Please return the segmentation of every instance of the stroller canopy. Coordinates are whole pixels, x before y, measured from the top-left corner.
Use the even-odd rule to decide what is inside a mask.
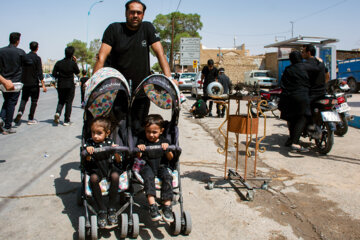
[[[119,91],[124,91],[127,97],[128,101],[127,105],[129,105],[130,93],[129,86],[124,76],[120,72],[115,69],[109,67],[105,67],[97,71],[90,79],[87,83],[85,91],[85,108],[90,111],[92,115],[95,119],[95,117],[107,115],[111,110],[117,95]]]

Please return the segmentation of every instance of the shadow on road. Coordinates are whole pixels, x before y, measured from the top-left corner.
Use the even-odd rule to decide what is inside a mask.
[[[76,200],[76,193],[77,189],[81,187],[81,182],[72,182],[67,179],[66,178],[70,170],[74,169],[75,170],[79,171],[79,162],[72,162],[61,165],[60,176],[54,180],[54,184],[56,192],[57,197],[61,198],[64,208],[62,211],[63,214],[67,214],[70,221],[75,231],[74,234],[74,239],[77,239],[78,221],[79,216],[83,213],[82,209],[77,205]]]

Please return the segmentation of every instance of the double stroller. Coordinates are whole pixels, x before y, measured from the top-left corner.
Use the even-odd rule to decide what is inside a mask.
[[[91,137],[90,122],[95,118],[101,116],[109,118],[113,126],[110,137],[117,146],[97,148],[93,154],[112,153],[117,153],[121,155],[123,172],[120,176],[118,193],[120,201],[116,214],[118,221],[118,225],[108,225],[105,229],[118,229],[120,238],[137,238],[140,231],[139,215],[134,212],[134,205],[138,205],[135,200],[137,195],[144,193],[142,187],[135,191],[133,186],[142,185],[141,176],[135,171],[134,162],[134,157],[138,150],[135,145],[138,136],[132,135],[131,106],[135,98],[145,94],[153,103],[159,107],[172,110],[171,120],[166,122],[165,130],[163,134],[170,142],[169,149],[173,151],[174,157],[170,163],[169,171],[173,173],[173,187],[174,197],[171,205],[180,204],[180,211],[173,211],[174,222],[171,223],[170,228],[172,234],[177,235],[181,233],[190,234],[192,225],[190,214],[184,211],[180,177],[179,159],[181,152],[178,140],[179,135],[177,126],[180,108],[179,91],[172,81],[162,75],[152,75],[142,81],[132,96],[130,87],[123,75],[113,68],[102,68],[93,75],[86,86],[84,120],[82,134],[82,147],[87,139]],[[85,159],[88,154],[85,148],[81,147],[80,152],[81,186],[77,195],[77,202],[79,206],[84,206],[85,214],[79,217],[79,223],[78,227],[79,239],[84,239],[89,236],[93,239],[98,239],[98,225],[97,220],[98,210],[93,198],[88,176],[85,171],[84,164]],[[105,178],[99,183],[104,199],[108,195],[109,183]],[[162,183],[157,178],[157,187]]]

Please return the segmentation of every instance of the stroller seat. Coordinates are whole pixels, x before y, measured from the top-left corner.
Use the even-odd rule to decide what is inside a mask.
[[[118,193],[123,192],[129,189],[129,180],[127,172],[125,170],[119,177],[119,184]],[[103,196],[107,196],[108,195],[108,191],[110,186],[110,182],[105,178],[103,178],[99,183],[100,188]],[[89,197],[93,196],[92,195],[92,191],[90,185],[90,176],[86,174],[85,177],[85,194]]]
[[[173,180],[172,181],[172,185],[173,189],[178,188],[179,186],[178,176],[178,172],[177,170],[173,170],[173,172],[169,167],[168,170],[171,175]],[[134,175],[138,183],[143,184],[144,184],[144,181],[142,177],[138,172],[133,170]],[[160,178],[156,177],[155,178],[155,187],[158,191],[159,190],[161,189],[162,181]]]

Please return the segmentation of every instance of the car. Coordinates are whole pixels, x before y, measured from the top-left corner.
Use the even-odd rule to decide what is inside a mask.
[[[257,84],[261,87],[273,87],[277,86],[278,83],[276,78],[272,77],[271,78],[270,71],[268,70],[251,70],[253,71],[245,72],[244,75],[244,82],[248,85],[252,85]]]
[[[51,74],[47,73],[43,73],[44,79],[43,79],[45,87],[46,86],[50,86],[55,84],[55,80],[53,76]],[[42,86],[41,82],[40,81],[39,86]]]
[[[192,81],[191,96],[193,97],[202,96],[203,94],[203,88],[201,84],[201,72],[198,72],[195,77],[193,83]]]
[[[192,87],[192,84],[194,80],[195,82],[196,73],[194,72],[188,72],[186,73],[180,73],[180,75],[178,81],[179,90],[184,91],[191,91]]]

